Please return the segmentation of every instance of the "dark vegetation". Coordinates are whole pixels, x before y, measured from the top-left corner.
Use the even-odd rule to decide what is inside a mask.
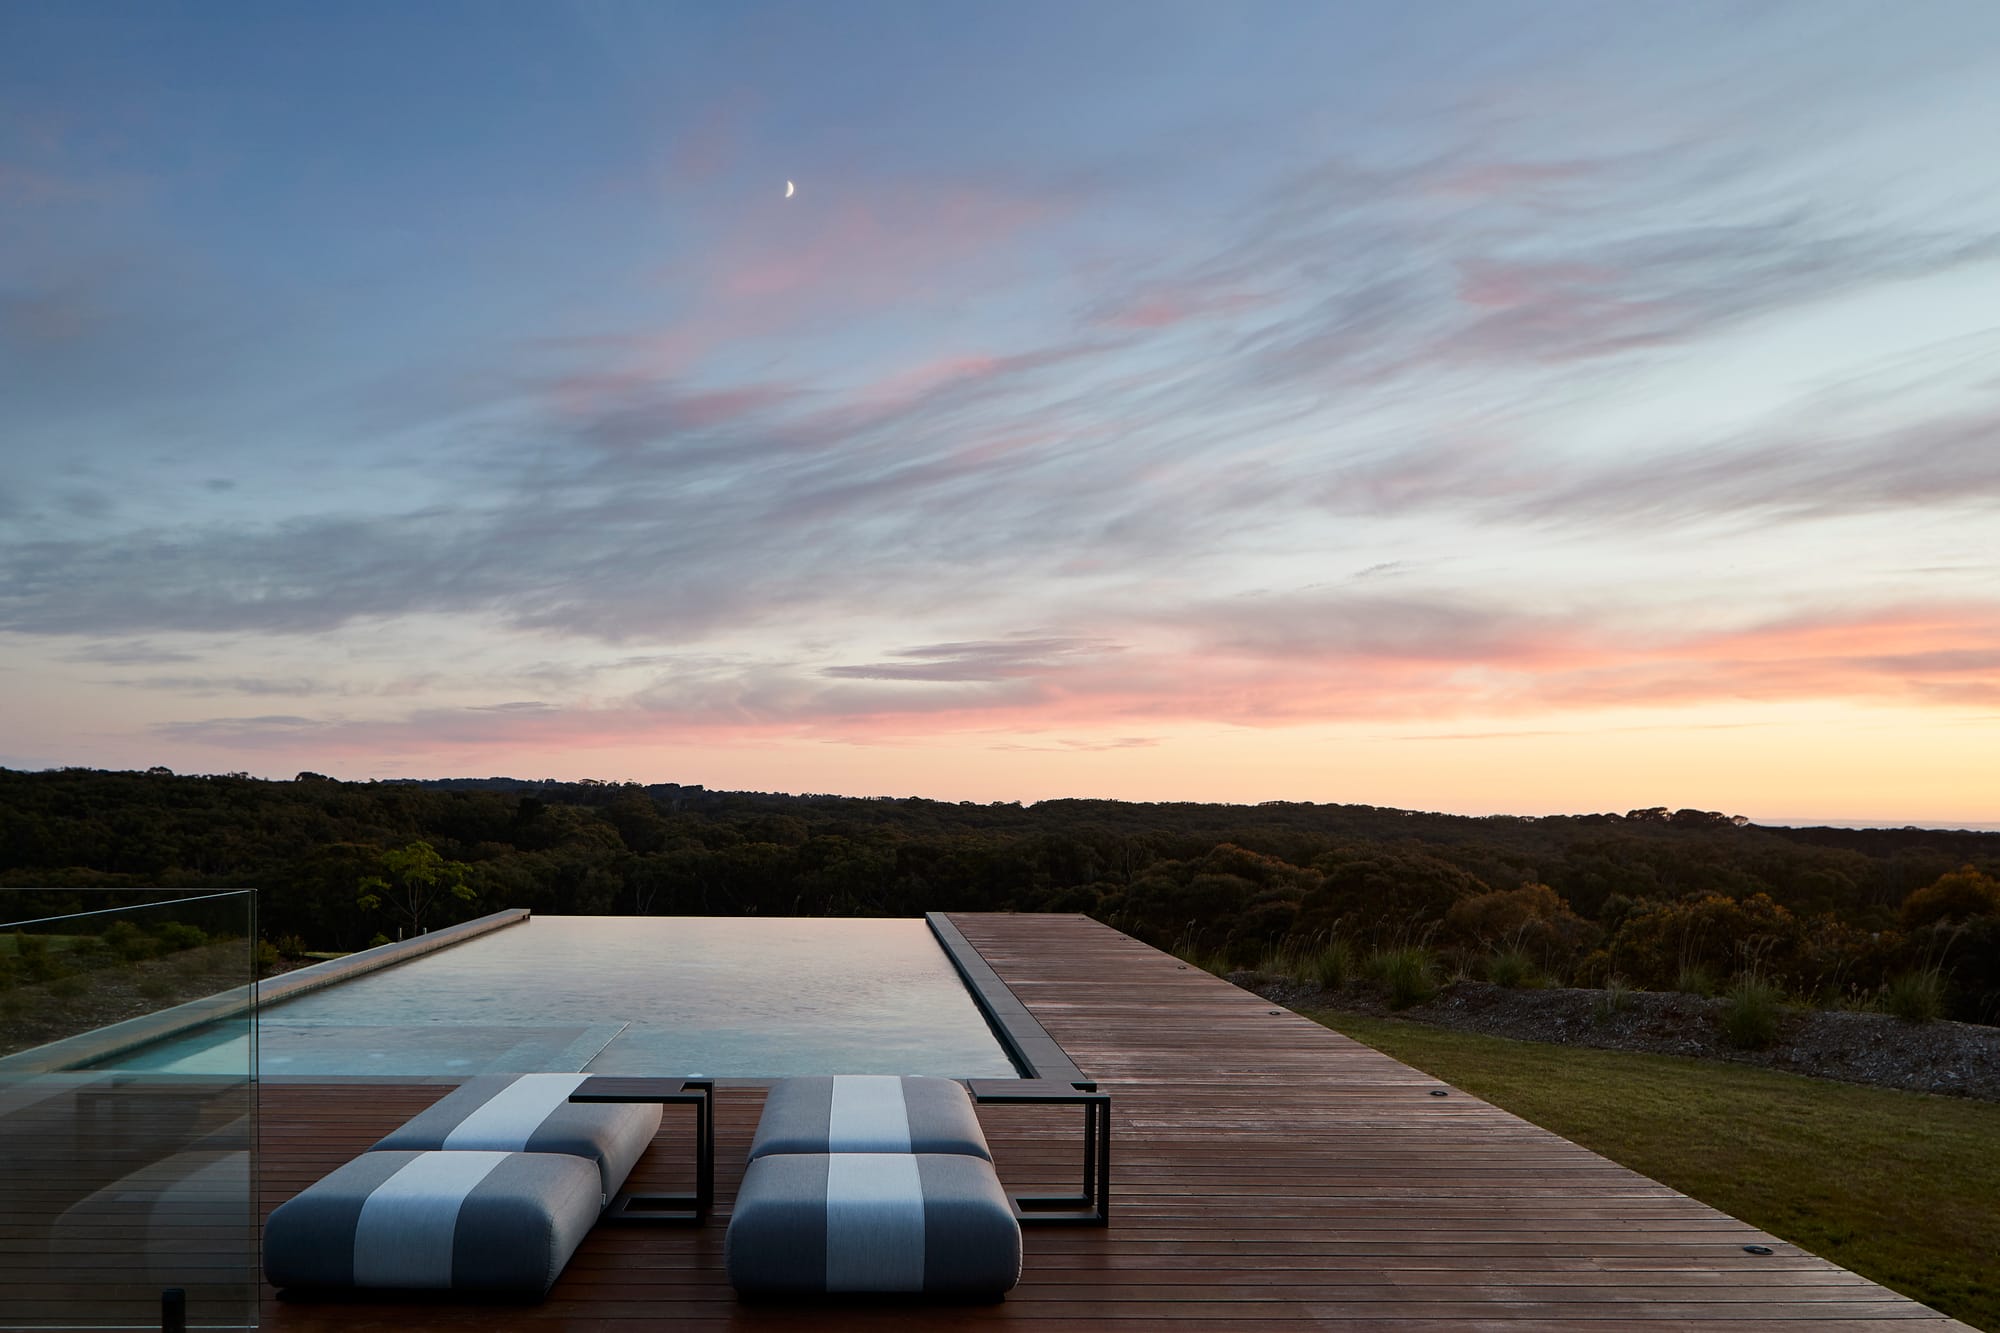
[[[1742,997],[1746,1039],[1755,1041],[1774,995],[1829,1004],[1892,1004],[1910,1016],[2000,1021],[2000,834],[1919,830],[1767,829],[1712,812],[1663,809],[1538,819],[1421,814],[1373,807],[1275,803],[1252,807],[1069,800],[1027,806],[709,792],[697,787],[479,780],[350,784],[304,773],[291,782],[67,769],[33,774],[0,769],[0,885],[44,889],[9,919],[83,905],[83,886],[258,887],[262,935],[294,952],[350,949],[509,906],[576,914],[914,915],[926,910],[1075,911],[1222,970],[1284,954],[1325,972],[1368,971],[1415,1003],[1454,974],[1509,983],[1693,989]]]

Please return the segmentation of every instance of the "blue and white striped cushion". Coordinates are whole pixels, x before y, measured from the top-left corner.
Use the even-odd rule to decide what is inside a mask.
[[[934,1153],[966,1155],[990,1161],[991,1155],[968,1094],[958,1082],[933,1076],[806,1076],[782,1081],[768,1095],[750,1150],[750,1160],[776,1154],[875,1153]]]
[[[599,1166],[601,1203],[608,1203],[654,1138],[662,1122],[662,1108],[656,1103],[571,1104],[566,1099],[588,1077],[578,1072],[483,1076],[469,1081],[374,1145],[375,1150],[523,1151],[566,1154],[591,1160]]]
[[[990,1161],[961,1154],[841,1153],[767,1155],[748,1164],[725,1239],[725,1262],[731,1284],[745,1294],[798,1294],[839,1292],[903,1292],[998,1297],[1018,1283],[1022,1256],[1020,1228]]]
[[[592,1162],[563,1154],[477,1151],[377,1151],[362,1154],[273,1211],[265,1226],[265,1274],[276,1287],[365,1287],[546,1292],[599,1216],[599,1172]]]

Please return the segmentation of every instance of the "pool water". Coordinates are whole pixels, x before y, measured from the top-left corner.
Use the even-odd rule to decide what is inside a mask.
[[[1014,1068],[928,926],[921,920],[877,919],[586,917],[536,916],[529,921],[266,1008],[260,1016],[257,1056],[261,1075],[456,1075],[525,1071],[768,1078],[815,1073],[888,1073],[1011,1078]],[[197,1030],[109,1061],[118,1068],[196,1073],[247,1066],[240,1022],[234,1035]]]

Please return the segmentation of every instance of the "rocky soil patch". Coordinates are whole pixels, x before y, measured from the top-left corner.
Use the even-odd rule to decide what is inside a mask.
[[[1793,1009],[1781,1018],[1776,1044],[1763,1051],[1738,1050],[1724,1042],[1718,1020],[1724,1001],[1684,993],[1623,991],[1614,1010],[1607,991],[1587,989],[1510,989],[1483,982],[1459,981],[1444,986],[1430,1002],[1391,1014],[1378,991],[1358,985],[1331,992],[1286,978],[1239,972],[1229,979],[1272,1001],[1297,1009],[1330,1009],[1404,1019],[1514,1039],[1724,1060],[1856,1083],[2000,1101],[2000,1028],[1947,1021],[1909,1023],[1881,1013]]]

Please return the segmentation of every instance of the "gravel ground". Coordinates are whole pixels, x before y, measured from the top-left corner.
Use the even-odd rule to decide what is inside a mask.
[[[1626,992],[1618,1012],[1607,1010],[1604,991],[1588,989],[1507,989],[1483,982],[1461,981],[1444,986],[1432,1001],[1390,1015],[1379,993],[1357,985],[1333,993],[1283,978],[1239,972],[1228,979],[1275,1002],[1299,1009],[1323,1008],[1399,1018],[1514,1039],[1724,1060],[1856,1083],[2000,1101],[2000,1028],[1947,1021],[1912,1024],[1881,1013],[1790,1009],[1781,1020],[1776,1044],[1764,1051],[1741,1051],[1722,1041],[1718,1020],[1723,1001],[1675,992]]]

